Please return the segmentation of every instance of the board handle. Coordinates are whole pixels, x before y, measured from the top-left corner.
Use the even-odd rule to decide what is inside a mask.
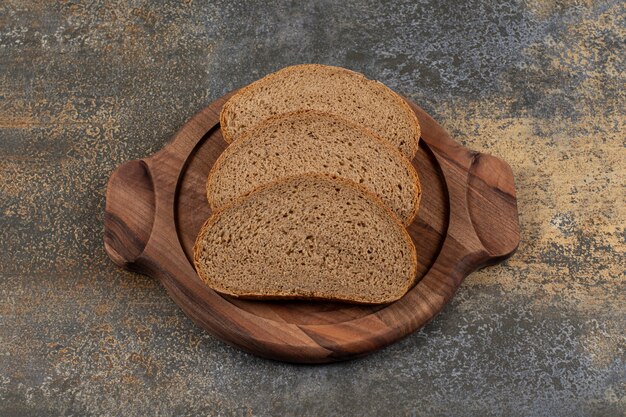
[[[152,230],[155,216],[155,195],[152,177],[147,164],[141,160],[133,160],[123,164],[114,171],[109,180],[107,187],[104,225],[105,229],[104,243],[107,254],[118,266],[137,272],[144,272],[138,260],[144,251]]]
[[[509,165],[500,159],[490,155],[481,153],[474,153],[468,175],[467,194],[467,204],[471,222],[476,234],[487,253],[487,257],[480,266],[495,264],[511,256],[518,247],[520,240],[520,235],[517,206],[513,173]]]

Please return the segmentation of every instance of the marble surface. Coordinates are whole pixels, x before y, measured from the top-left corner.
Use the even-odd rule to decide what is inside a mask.
[[[626,188],[626,7],[622,1],[342,1],[146,1],[8,1],[0,3],[0,416],[40,415],[390,416],[624,416],[626,408]],[[501,157],[513,167],[517,185],[522,241],[517,253],[506,263],[471,274],[444,312],[423,330],[367,358],[326,366],[298,366],[263,360],[233,349],[194,326],[152,279],[118,269],[106,256],[102,245],[104,193],[107,177],[118,164],[157,151],[191,115],[222,94],[282,67],[304,61],[346,66],[383,82],[420,104],[465,146]]]

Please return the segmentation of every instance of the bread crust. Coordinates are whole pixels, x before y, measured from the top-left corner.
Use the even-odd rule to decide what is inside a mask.
[[[322,117],[334,118],[352,128],[371,136],[383,147],[396,156],[400,162],[407,168],[412,178],[412,183],[418,191],[413,196],[411,213],[403,224],[407,226],[413,223],[418,212],[421,199],[421,184],[416,170],[411,163],[401,151],[395,146],[374,132],[363,126],[339,115],[333,113],[316,110],[307,109],[275,115],[265,120],[253,128],[245,132],[233,143],[225,149],[215,162],[207,178],[206,189],[207,199],[212,209],[218,209],[217,205],[213,196],[213,185],[215,177],[227,159],[231,157],[236,151],[249,142],[254,140],[255,133],[277,121],[292,118],[298,115],[318,115]]]
[[[404,296],[415,284],[417,280],[417,255],[415,246],[407,230],[395,214],[378,196],[359,184],[347,179],[339,178],[324,174],[302,174],[279,179],[255,188],[249,192],[242,195],[214,212],[202,226],[194,244],[194,267],[200,279],[209,287],[219,293],[236,298],[264,300],[321,300],[343,302],[358,304],[386,304],[396,301]],[[399,297],[375,302],[361,301],[348,298],[327,297],[315,292],[305,295],[296,295],[280,292],[270,295],[253,293],[241,294],[236,294],[224,288],[220,287],[211,281],[211,277],[205,275],[199,265],[201,241],[207,231],[220,217],[224,211],[239,205],[245,200],[260,192],[276,185],[290,182],[300,178],[315,178],[326,181],[334,181],[355,189],[367,196],[373,203],[383,210],[398,227],[406,243],[411,249],[411,269],[410,274],[413,278],[409,281]]]
[[[421,131],[419,120],[404,98],[379,81],[369,79],[362,74],[345,68],[318,64],[300,64],[283,68],[275,72],[271,73],[260,79],[240,89],[224,104],[220,113],[220,125],[223,137],[227,143],[231,143],[235,140],[228,128],[228,112],[231,106],[242,96],[248,92],[265,84],[287,73],[297,71],[304,68],[319,68],[328,71],[347,74],[361,79],[372,86],[376,86],[389,95],[406,113],[411,123],[411,129],[416,140],[410,143],[410,160],[414,158],[418,150]]]

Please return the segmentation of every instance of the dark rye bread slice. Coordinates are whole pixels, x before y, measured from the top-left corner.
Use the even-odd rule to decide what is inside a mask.
[[[405,156],[412,160],[417,151],[420,132],[418,119],[405,100],[380,82],[368,79],[361,74],[343,68],[313,64],[303,64],[284,68],[261,79],[240,90],[225,103],[220,115],[221,130],[226,141],[230,143],[244,132],[258,125],[264,120],[277,114],[309,109],[317,110],[336,114],[364,126],[400,149]]]
[[[215,212],[202,227],[194,246],[194,262],[196,270],[203,281],[215,291],[236,297],[264,299],[322,299],[371,304],[387,303],[400,299],[415,282],[417,265],[415,248],[406,230],[391,211],[375,196],[351,181],[319,175],[304,175],[284,179],[260,188]]]
[[[413,166],[395,147],[358,125],[332,114],[308,110],[274,116],[240,137],[222,153],[209,174],[207,184],[207,197],[212,208],[216,209],[257,187],[287,176],[309,173],[321,173],[348,179],[361,184],[384,201],[405,225],[410,224],[417,213],[420,196],[420,186],[417,174]]]

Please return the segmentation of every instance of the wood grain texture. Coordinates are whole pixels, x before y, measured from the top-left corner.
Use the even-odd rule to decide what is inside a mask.
[[[260,356],[292,362],[321,363],[357,357],[379,349],[417,330],[433,318],[452,297],[465,277],[477,268],[503,260],[514,252],[519,242],[518,216],[512,172],[506,163],[494,157],[471,151],[454,142],[446,132],[418,106],[409,102],[422,125],[422,139],[418,153],[412,162],[418,171],[423,188],[420,212],[408,229],[418,252],[418,282],[401,300],[384,306],[358,306],[340,303],[259,301],[237,300],[216,293],[207,287],[196,274],[191,261],[193,243],[202,224],[211,213],[205,197],[205,183],[210,168],[227,145],[219,130],[219,112],[228,95],[215,101],[188,121],[167,146],[152,156],[123,164],[112,174],[107,188],[105,220],[105,249],[113,261],[121,266],[159,279],[171,297],[191,319],[207,330],[228,343]]]

